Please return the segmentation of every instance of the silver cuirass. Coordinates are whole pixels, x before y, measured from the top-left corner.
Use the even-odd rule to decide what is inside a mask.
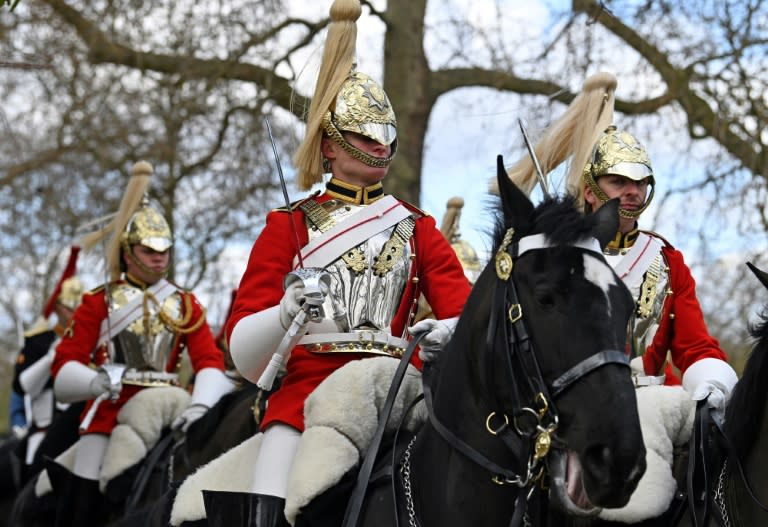
[[[644,273],[638,273],[634,280],[624,280],[636,302],[634,318],[632,322],[631,335],[636,352],[641,355],[652,343],[659,326],[663,313],[664,304],[666,297],[670,292],[670,283],[669,268],[661,252],[659,252],[650,263]],[[614,267],[619,255],[606,255],[607,261]]]
[[[331,277],[331,290],[324,303],[325,318],[333,320],[337,332],[352,332],[368,330],[389,332],[391,323],[400,305],[403,293],[411,271],[411,251],[409,242],[415,223],[411,216],[396,225],[370,237],[365,242],[349,250],[325,268]],[[310,240],[322,235],[322,231],[362,210],[364,206],[354,205],[338,200],[330,200],[320,205],[314,204],[314,214],[306,213]],[[317,220],[324,217],[324,221]]]
[[[116,354],[116,362],[125,363],[127,367],[142,371],[165,372],[172,351],[176,334],[161,320],[160,311],[166,319],[177,320],[181,318],[181,297],[178,292],[174,292],[162,301],[160,306],[151,295],[144,300],[143,315],[138,317],[113,338]],[[111,286],[109,300],[111,313],[126,305],[134,299],[146,295],[144,290],[127,282]]]

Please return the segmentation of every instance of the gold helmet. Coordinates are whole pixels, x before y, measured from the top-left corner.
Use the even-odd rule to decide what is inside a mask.
[[[591,158],[583,170],[584,181],[599,200],[606,203],[609,199],[597,183],[597,178],[610,174],[626,177],[635,181],[641,181],[647,178],[651,187],[651,191],[642,207],[636,210],[627,210],[620,208],[620,215],[627,218],[637,218],[648,206],[653,198],[655,181],[650,159],[643,145],[632,135],[611,125],[605,131],[594,148]]]
[[[473,286],[482,271],[482,267],[476,251],[468,242],[462,239],[456,241],[451,243],[453,249],[464,270],[464,274]]]
[[[72,310],[74,310],[81,303],[83,292],[83,285],[80,279],[76,276],[73,276],[63,281],[61,285],[61,292],[58,298],[58,303]]]
[[[162,252],[171,248],[173,244],[173,236],[169,224],[156,207],[150,203],[146,195],[154,168],[147,161],[139,161],[132,167],[131,176],[119,208],[112,220],[103,228],[84,237],[82,244],[87,249],[92,249],[103,239],[110,236],[106,257],[108,269],[112,280],[118,279],[123,269],[122,256],[129,258],[148,274],[164,276],[167,270],[157,273],[137,260],[133,255],[132,246],[139,244],[144,245],[158,252]]]
[[[304,190],[321,181],[327,168],[321,152],[321,142],[324,134],[339,145],[351,156],[372,167],[385,167],[390,164],[396,149],[396,118],[390,102],[382,87],[366,74],[355,70],[354,61],[355,57],[357,29],[356,22],[362,11],[359,0],[335,0],[330,9],[330,23],[319,74],[307,117],[306,134],[294,157],[294,164],[298,172],[299,187]],[[350,144],[343,136],[343,132],[354,132],[391,146],[391,154],[386,158],[373,157]]]
[[[138,244],[148,247],[158,252],[162,252],[167,250],[173,246],[173,238],[169,224],[159,211],[151,205],[146,195],[140,204],[139,208],[130,218],[126,227],[121,236],[123,248],[126,248]]]
[[[482,267],[476,251],[470,244],[461,238],[459,227],[461,214],[461,210],[464,205],[464,200],[460,197],[454,197],[449,199],[446,205],[446,212],[443,218],[440,228],[441,232],[451,245],[459,261],[470,284],[474,284],[482,271]]]
[[[353,157],[370,166],[379,167],[389,166],[396,149],[396,118],[390,102],[384,90],[367,74],[355,71],[347,78],[337,96],[334,109],[326,112],[323,122],[323,131]],[[348,142],[343,135],[345,131],[352,132],[365,136],[385,145],[392,145],[392,152],[388,158],[377,158],[359,150]]]

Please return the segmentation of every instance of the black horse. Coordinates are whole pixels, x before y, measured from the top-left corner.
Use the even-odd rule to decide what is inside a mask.
[[[714,516],[722,525],[739,526],[768,525],[768,472],[765,468],[768,461],[768,417],[765,387],[768,380],[768,303],[760,316],[760,322],[751,328],[751,334],[756,341],[741,378],[734,389],[725,417],[724,432],[730,443],[725,462],[716,476],[711,496]],[[768,274],[748,264],[763,285],[768,289]]]
[[[768,303],[758,323],[750,329],[755,342],[741,378],[734,388],[721,429],[713,425],[709,430],[710,461],[707,471],[706,498],[693,502],[688,499],[690,492],[685,477],[678,478],[680,492],[665,515],[636,524],[643,527],[712,527],[768,525],[768,473],[765,469],[768,458],[768,413],[766,409],[765,385],[768,380]],[[580,527],[620,527],[628,524],[587,519],[567,519],[559,516],[550,520],[550,525]],[[768,289],[768,274],[748,264],[763,285]]]
[[[616,202],[587,217],[578,213],[571,199],[548,199],[537,208],[509,181],[499,156],[498,177],[503,216],[498,223],[494,261],[487,266],[475,284],[452,339],[440,355],[438,364],[424,371],[424,393],[430,417],[391,470],[393,482],[370,484],[359,514],[342,521],[338,513],[322,518],[310,503],[295,525],[339,525],[504,526],[537,521],[536,501],[547,501],[540,488],[550,487],[549,497],[572,514],[594,514],[602,507],[619,507],[627,502],[645,468],[645,454],[625,347],[628,321],[634,304],[628,291],[598,250],[614,235],[618,219]],[[317,507],[329,510],[325,496],[317,498]]]

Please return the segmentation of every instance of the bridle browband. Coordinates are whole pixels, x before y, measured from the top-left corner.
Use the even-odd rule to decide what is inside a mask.
[[[501,440],[518,459],[527,458],[525,474],[503,467],[485,457],[441,423],[434,411],[431,383],[424,381],[424,394],[430,422],[435,429],[446,442],[476,464],[493,474],[493,481],[499,484],[512,484],[522,489],[530,488],[530,492],[521,492],[518,496],[511,525],[519,525],[534,484],[544,476],[544,462],[554,441],[560,441],[554,436],[558,425],[558,413],[553,400],[590,373],[608,364],[617,364],[629,367],[629,359],[624,352],[616,350],[603,350],[588,357],[561,374],[548,387],[544,380],[528,333],[514,280],[510,280],[515,261],[527,251],[552,247],[545,235],[537,234],[524,237],[513,243],[514,229],[509,228],[495,257],[496,279],[486,337],[486,350],[491,351],[501,336],[507,351],[504,355],[504,366],[509,382],[504,388],[511,390],[514,414],[511,418],[504,413],[491,412],[486,421],[487,431]],[[596,240],[591,239],[569,244],[569,246],[602,254]],[[532,416],[536,422],[531,426],[524,426],[525,416]],[[491,379],[496,366],[489,361],[487,374]],[[500,419],[499,427],[492,427],[494,419]]]

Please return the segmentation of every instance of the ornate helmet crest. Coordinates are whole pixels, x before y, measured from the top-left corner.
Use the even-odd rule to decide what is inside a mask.
[[[351,156],[370,166],[385,167],[389,165],[396,150],[396,120],[393,108],[383,88],[368,75],[354,70],[357,31],[356,22],[362,12],[359,0],[335,0],[330,10],[331,19],[317,82],[307,117],[306,134],[294,157],[294,162],[299,174],[299,187],[304,190],[321,181],[324,170],[324,162],[321,151],[321,141],[324,134],[337,143]],[[351,145],[344,137],[342,132],[352,132],[360,134],[392,147],[390,156],[386,158],[375,158]]]

